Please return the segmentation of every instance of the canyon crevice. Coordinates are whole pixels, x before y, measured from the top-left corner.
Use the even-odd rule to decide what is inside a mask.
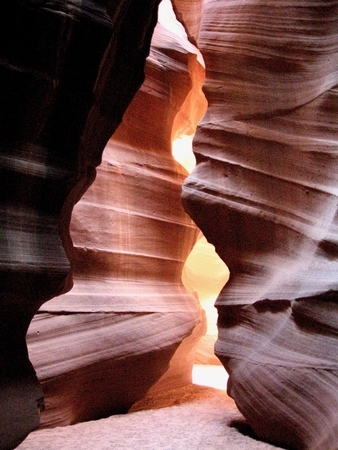
[[[189,383],[196,344],[205,331],[205,318],[197,298],[185,289],[181,280],[183,266],[201,230],[230,270],[230,279],[216,300],[219,336],[214,350],[229,374],[228,392],[259,438],[288,449],[335,450],[338,442],[337,323],[337,211],[338,7],[338,1],[222,0],[163,0],[158,23],[158,0],[81,0],[4,0],[1,7],[0,120],[1,213],[0,258],[1,305],[0,328],[0,450],[14,449],[33,428],[70,424],[124,412],[146,394]],[[193,147],[197,164],[190,176],[172,157],[172,140],[195,133]]]
[[[30,356],[45,394],[45,410],[41,416],[41,426],[65,425],[118,413],[124,413],[151,388],[155,390],[167,386],[179,386],[190,383],[195,346],[205,329],[205,318],[196,298],[185,290],[181,278],[184,263],[195,242],[198,230],[181,206],[181,186],[188,173],[173,159],[171,148],[173,136],[195,131],[196,124],[205,111],[205,100],[201,88],[204,77],[204,68],[198,61],[198,52],[187,40],[182,26],[177,21],[168,1],[160,6],[166,8],[165,23],[161,22],[162,13],[153,35],[151,50],[145,66],[145,80],[124,114],[123,120],[104,150],[95,181],[73,209],[70,230],[74,246],[73,269],[74,286],[70,292],[57,297],[42,305],[32,322],[27,338]]]

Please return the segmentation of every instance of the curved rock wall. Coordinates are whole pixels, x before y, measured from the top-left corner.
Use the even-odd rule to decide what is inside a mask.
[[[74,290],[45,304],[29,330],[30,352],[47,396],[44,425],[84,420],[124,410],[162,376],[174,355],[189,354],[187,365],[180,355],[177,366],[186,381],[201,317],[196,300],[183,290],[180,280],[182,266],[195,237],[195,229],[180,208],[178,197],[184,173],[170,157],[170,141],[181,134],[191,134],[206,105],[199,90],[203,74],[201,58],[180,29],[175,39],[162,23],[147,66],[147,80],[126,115],[125,120],[108,145],[95,183],[74,210],[71,226],[75,244],[74,249],[68,232],[72,209],[94,179],[103,149],[143,80],[144,65],[156,19],[158,1],[67,1],[3,0],[0,15],[1,51],[0,78],[1,209],[0,262],[1,297],[0,349],[1,407],[1,449],[13,448],[37,423],[42,393],[27,354],[25,335],[33,314],[45,301],[70,289],[70,259],[75,279]],[[192,43],[196,41],[206,61],[207,75],[204,90],[210,107],[195,136],[196,169],[184,184],[183,201],[186,209],[229,267],[232,278],[217,300],[219,335],[216,351],[230,375],[228,390],[260,438],[292,449],[335,449],[338,440],[337,393],[337,218],[336,162],[337,142],[337,1],[305,0],[301,2],[273,0],[193,1],[173,0],[174,9]],[[51,345],[59,347],[56,353],[50,351]]]
[[[260,437],[278,445],[300,449],[335,449],[338,441],[337,319],[338,315],[337,270],[337,153],[338,63],[338,2],[305,1],[298,5],[293,2],[230,1],[205,1],[198,44],[206,62],[205,94],[209,103],[208,111],[198,128],[194,143],[197,166],[184,184],[183,199],[186,209],[230,269],[230,280],[217,300],[219,336],[215,351],[230,374],[228,391]]]
[[[122,123],[105,148],[95,181],[73,210],[70,229],[74,245],[73,271],[74,287],[70,292],[45,303],[34,318],[28,333],[28,345],[30,356],[45,394],[45,410],[41,416],[41,426],[63,425],[102,417],[115,413],[125,412],[151,388],[155,390],[190,383],[194,351],[200,335],[205,331],[205,321],[197,300],[184,289],[181,278],[184,263],[196,239],[197,233],[196,227],[181,206],[181,186],[187,172],[172,158],[171,145],[173,136],[194,132],[197,122],[205,110],[205,101],[201,89],[205,73],[197,51],[187,40],[183,27],[177,23],[169,2],[163,2],[153,37],[151,51],[145,67],[146,79],[124,115]]]
[[[66,1],[4,0],[1,4],[0,24],[1,42],[0,80],[1,84],[0,103],[1,116],[0,125],[1,169],[0,300],[1,309],[0,326],[0,382],[1,388],[0,449],[13,448],[30,430],[38,425],[42,393],[27,354],[25,336],[30,320],[43,302],[69,289],[71,284],[70,273],[71,243],[69,237],[69,221],[72,208],[95,177],[95,166],[99,163],[104,146],[121,121],[122,115],[144,78],[144,66],[157,16],[157,0],[151,0],[140,3],[136,1],[92,1],[80,2]]]

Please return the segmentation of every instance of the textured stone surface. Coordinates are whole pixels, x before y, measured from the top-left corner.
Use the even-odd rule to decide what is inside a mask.
[[[278,450],[275,446],[259,441],[238,411],[232,399],[223,391],[203,386],[188,385],[184,387],[169,390],[156,395],[149,395],[144,399],[136,404],[129,414],[117,415],[104,419],[77,424],[72,426],[38,430],[30,435],[20,446],[18,450],[35,450],[39,448],[48,448],[48,450],[71,450],[75,448],[81,450],[132,450],[136,448],[144,450],[254,450]]]
[[[144,78],[143,70],[157,13],[157,1],[136,2],[126,1],[115,2],[31,1],[4,1],[1,5],[0,23],[1,45],[0,82],[1,86],[0,101],[1,194],[0,205],[0,304],[1,308],[0,329],[0,372],[1,388],[0,445],[2,449],[11,448],[38,424],[38,411],[42,394],[27,355],[25,336],[31,318],[43,302],[70,288],[71,282],[69,276],[71,249],[69,234],[69,221],[72,207],[93,180],[105,144],[120,122],[124,111]]]
[[[193,354],[194,336],[189,336],[201,319],[196,301],[183,290],[180,281],[181,267],[194,239],[194,229],[179,207],[178,195],[184,172],[170,158],[170,141],[184,133],[191,135],[206,105],[199,87],[204,76],[200,57],[179,26],[174,40],[162,23],[147,68],[147,80],[106,151],[96,183],[77,207],[72,220],[75,250],[68,234],[72,208],[94,179],[104,146],[120,123],[123,114],[142,81],[144,62],[156,17],[157,1],[81,2],[2,1],[0,17],[1,147],[0,343],[1,411],[1,450],[15,446],[37,423],[42,394],[27,354],[24,336],[33,314],[45,301],[71,288],[70,261],[76,278],[73,292],[43,306],[29,331],[30,353],[48,395],[44,424],[69,423],[123,410],[159,378],[164,387],[169,380],[161,377],[174,353],[184,380]],[[337,2],[273,0],[194,1],[174,0],[173,5],[192,43],[197,41],[208,66],[205,92],[210,106],[195,137],[196,169],[186,182],[183,194],[184,206],[231,270],[231,280],[218,298],[219,326],[217,354],[230,374],[229,392],[260,438],[294,449],[336,449],[338,439],[337,396],[337,185],[336,174],[337,132]],[[101,375],[107,390],[94,391]],[[187,354],[189,361],[182,365],[181,354]],[[169,376],[175,378],[176,370],[172,366]],[[152,245],[144,238],[152,235]],[[144,182],[147,175],[153,186]]]
[[[204,90],[210,106],[198,129],[194,142],[197,167],[185,182],[183,198],[186,209],[230,269],[230,280],[217,300],[219,333],[216,352],[230,374],[228,389],[241,411],[262,438],[288,448],[307,449],[335,449],[338,441],[337,319],[338,315],[337,271],[337,109],[338,23],[338,2],[305,1],[300,4],[278,1],[264,2],[249,0],[228,2],[216,1],[205,2],[198,44],[206,62],[207,76]]]
[[[70,230],[74,245],[73,271],[74,287],[70,292],[45,303],[34,318],[28,333],[28,346],[31,360],[44,389],[46,409],[41,416],[41,426],[64,425],[124,412],[161,378],[152,391],[190,383],[194,352],[198,339],[205,330],[205,320],[196,298],[185,290],[181,281],[183,265],[195,241],[197,233],[196,227],[181,206],[181,186],[187,172],[174,161],[171,152],[172,136],[188,132],[192,134],[197,121],[206,109],[201,87],[205,71],[198,61],[198,52],[187,40],[184,30],[176,21],[169,2],[164,2],[166,22],[158,22],[153,38],[151,52],[146,65],[146,79],[124,116],[123,122],[105,148],[95,181],[73,210]]]

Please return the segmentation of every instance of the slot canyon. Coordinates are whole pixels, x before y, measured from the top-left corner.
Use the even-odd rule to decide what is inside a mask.
[[[109,418],[138,417],[146,399],[162,398],[172,391],[185,393],[172,404],[178,406],[193,388],[192,374],[195,363],[224,368],[224,392],[218,395],[217,415],[232,402],[244,429],[244,444],[207,435],[202,444],[172,444],[149,447],[137,440],[131,447],[114,444],[114,436],[99,449],[243,449],[338,450],[338,182],[335,172],[338,149],[338,1],[324,0],[5,0],[1,3],[0,120],[1,217],[0,250],[0,450],[71,449],[77,446],[46,443],[50,430],[70,430],[90,422],[99,425]],[[242,430],[221,424],[237,440]],[[206,402],[213,399],[216,391],[205,391]]]

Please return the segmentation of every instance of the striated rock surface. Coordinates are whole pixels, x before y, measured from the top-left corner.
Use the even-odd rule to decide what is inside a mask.
[[[35,312],[40,308],[28,332],[29,352],[46,395],[46,409],[42,417],[43,425],[67,424],[124,411],[150,388],[154,391],[189,380],[195,342],[205,325],[196,299],[184,290],[180,281],[183,264],[196,238],[196,228],[183,212],[179,200],[181,183],[186,174],[171,158],[171,141],[182,135],[192,135],[206,105],[200,89],[204,74],[202,57],[190,43],[197,43],[206,61],[207,77],[204,90],[210,105],[194,139],[197,166],[183,188],[183,205],[230,269],[231,279],[217,300],[219,336],[215,351],[231,376],[227,389],[260,438],[287,448],[336,450],[338,441],[337,330],[337,133],[338,1],[305,0],[301,2],[274,0],[193,1],[173,0],[174,11],[184,27],[169,28],[162,22],[158,25],[146,70],[147,78],[106,149],[95,184],[82,196],[94,179],[105,145],[121,122],[124,113],[144,78],[144,65],[156,20],[158,0],[84,1],[3,0],[1,7],[0,111],[1,225],[0,244],[0,406],[0,450],[13,448],[38,424],[43,395],[27,353],[25,334]],[[74,275],[74,290],[65,295],[72,285],[70,267]],[[74,247],[69,235],[70,220]]]
[[[203,8],[204,0],[172,0],[172,5],[175,12],[177,18],[184,27],[188,37],[189,41],[196,44],[198,38],[201,22],[203,12]]]
[[[45,410],[41,416],[41,426],[65,425],[125,412],[151,388],[153,392],[190,383],[195,348],[199,338],[205,331],[205,320],[197,299],[186,291],[181,282],[183,265],[196,239],[198,229],[181,206],[181,186],[187,172],[172,158],[171,145],[173,137],[183,134],[193,134],[197,122],[205,111],[205,100],[201,90],[204,72],[200,55],[188,41],[183,27],[177,23],[169,2],[163,2],[146,66],[146,79],[124,115],[122,123],[105,148],[95,181],[73,210],[70,231],[74,244],[73,273],[74,285],[71,291],[45,303],[33,319],[28,334],[29,354],[45,393]]]
[[[38,425],[42,393],[27,354],[25,337],[30,320],[43,302],[69,289],[71,285],[70,276],[71,242],[69,236],[69,221],[72,208],[95,177],[95,166],[99,164],[104,145],[121,121],[122,115],[144,78],[144,66],[157,16],[157,0],[151,0],[140,3],[136,1],[90,1],[82,2],[66,1],[5,0],[1,3],[0,26],[0,81],[1,85],[0,102],[0,180],[1,185],[0,254],[0,387],[0,449],[11,449],[21,441],[30,430]]]
[[[156,395],[148,395],[143,399],[135,404],[129,414],[115,415],[104,419],[77,424],[67,427],[59,427],[51,429],[40,429],[33,433],[19,446],[18,450],[33,450],[41,448],[47,448],[51,450],[93,449],[98,450],[117,449],[122,450],[141,449],[154,450],[163,449],[174,450],[179,449],[190,450],[203,449],[222,450],[226,449],[235,450],[281,450],[274,446],[258,441],[256,437],[249,433],[242,433],[241,428],[245,431],[246,423],[233,402],[224,391],[204,386],[188,385],[180,388],[171,389]]]
[[[292,2],[246,0],[229,2],[215,1],[205,2],[198,44],[206,62],[207,75],[205,87],[209,108],[198,129],[194,142],[197,166],[184,184],[183,201],[186,209],[230,269],[230,280],[217,299],[219,336],[215,352],[230,374],[228,391],[241,411],[261,438],[286,448],[305,449],[336,449],[338,440],[338,359],[337,332],[338,328],[337,255],[337,152],[338,72],[338,3],[334,1],[320,2],[316,1]]]

